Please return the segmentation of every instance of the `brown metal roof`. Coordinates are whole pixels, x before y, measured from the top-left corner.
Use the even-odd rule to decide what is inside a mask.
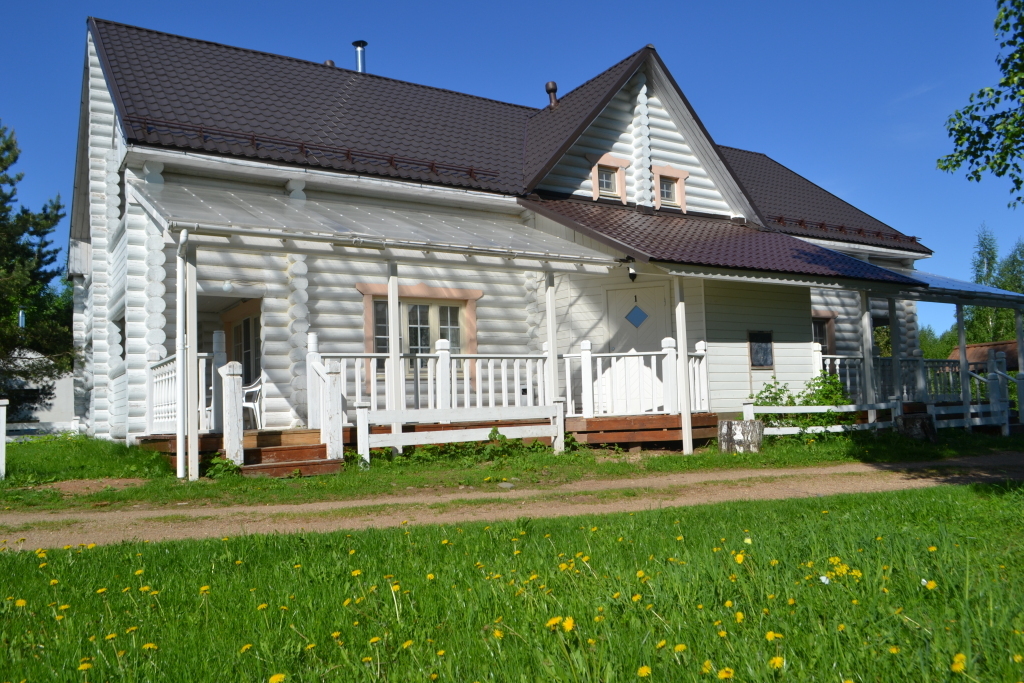
[[[764,154],[718,145],[720,151],[769,226],[786,233],[806,237],[867,244],[928,254],[933,252],[914,238],[907,236],[839,198]]]
[[[894,272],[777,231],[761,229],[722,219],[690,216],[672,212],[641,213],[634,208],[589,200],[532,197],[519,200],[522,205],[638,259],[738,269],[866,280],[915,286],[924,286],[917,281]]]
[[[966,344],[966,349],[968,362],[975,363],[987,362],[989,350],[999,353],[1006,353],[1006,371],[1019,371],[1018,365],[1017,344],[1016,340],[1005,341],[971,344]],[[947,357],[951,360],[960,360],[959,347],[955,347]]]

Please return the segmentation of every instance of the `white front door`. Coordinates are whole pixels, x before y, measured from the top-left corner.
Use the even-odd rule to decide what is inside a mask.
[[[661,340],[670,335],[671,328],[668,301],[668,288],[662,284],[653,286],[635,286],[623,289],[608,290],[608,325],[609,352],[646,351],[657,351],[661,349]]]

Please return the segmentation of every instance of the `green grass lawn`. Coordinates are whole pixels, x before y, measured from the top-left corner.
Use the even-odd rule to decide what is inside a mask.
[[[1003,450],[1024,450],[1024,436],[1005,438],[945,429],[938,444],[920,443],[891,434],[872,435],[863,433],[812,439],[785,438],[768,443],[760,454],[721,454],[709,447],[693,456],[647,454],[637,458],[617,451],[581,449],[558,456],[548,449],[511,446],[500,449],[464,445],[420,450],[398,458],[374,457],[370,471],[361,471],[354,456],[340,474],[296,479],[226,477],[194,483],[178,482],[160,454],[84,437],[51,437],[8,445],[8,479],[0,484],[0,509],[70,509],[102,504],[114,508],[137,504],[172,505],[183,502],[214,505],[298,503],[405,492],[407,488],[472,486],[479,490],[498,491],[497,484],[505,479],[540,488],[591,478],[626,478],[653,474],[718,469],[791,467],[850,462],[897,462],[931,460]],[[63,479],[137,476],[148,480],[143,486],[71,496],[39,486]]]
[[[1020,488],[949,487],[786,501],[735,503],[640,513],[442,527],[428,526],[347,533],[255,536],[205,541],[142,543],[31,552],[10,538],[0,556],[2,583],[0,680],[171,681],[628,681],[643,678],[662,681],[879,681],[1024,681],[1024,493]]]

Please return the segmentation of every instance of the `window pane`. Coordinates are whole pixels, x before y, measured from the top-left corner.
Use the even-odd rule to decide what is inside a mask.
[[[388,305],[386,301],[374,301],[374,353],[389,353],[388,343],[389,341],[388,324]]]
[[[828,353],[827,346],[827,319],[812,319],[812,338],[813,342],[820,344],[824,353]]]
[[[772,332],[751,332],[748,337],[749,338],[751,367],[773,367]]]
[[[411,305],[408,307],[409,329],[409,350],[413,353],[430,353],[429,305]]]
[[[614,170],[603,168],[599,168],[598,173],[599,187],[600,193],[611,194],[618,194],[616,178],[616,173]]]
[[[665,203],[676,204],[676,180],[663,178],[660,181],[660,191],[661,201]]]
[[[439,313],[440,320],[439,333],[439,338],[447,340],[451,343],[451,353],[461,353],[461,345],[459,319],[459,306],[439,306]]]
[[[252,357],[251,352],[252,344],[250,320],[247,318],[242,321],[242,355],[243,377],[243,383],[247,385],[252,382]]]

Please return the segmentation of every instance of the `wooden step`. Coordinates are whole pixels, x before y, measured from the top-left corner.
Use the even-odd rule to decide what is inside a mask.
[[[244,449],[244,465],[252,465],[275,463],[302,462],[316,460],[323,460],[327,459],[326,445],[318,443],[313,445],[300,445],[252,448]]]
[[[256,448],[315,445],[321,442],[319,429],[284,429],[282,430],[247,430],[243,432],[243,448]]]
[[[247,465],[243,465],[241,469],[243,476],[252,477],[266,476],[280,478],[294,476],[297,470],[301,476],[331,474],[336,473],[344,466],[340,460],[329,460],[317,459],[301,461]]]

